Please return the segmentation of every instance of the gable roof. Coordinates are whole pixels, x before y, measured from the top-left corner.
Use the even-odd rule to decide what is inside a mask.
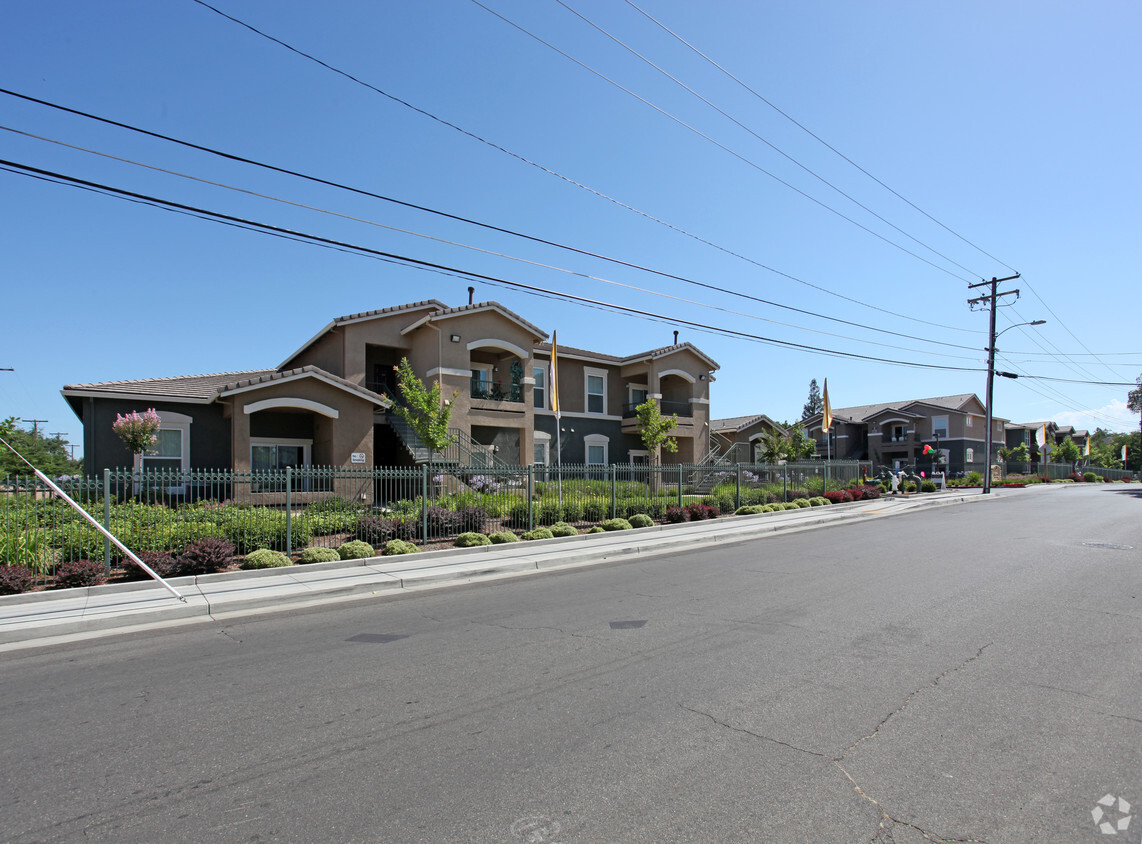
[[[398,313],[428,309],[442,310],[447,308],[447,304],[435,299],[416,302],[336,317],[297,349],[283,360],[279,367],[284,365],[298,356],[331,330],[339,326],[373,319]]]
[[[708,365],[709,369],[714,370],[720,369],[719,364],[692,344],[688,342],[668,346],[624,356],[616,356],[568,346],[560,343],[558,352],[559,356],[620,365],[640,362],[652,359],[659,359],[686,350],[693,353]],[[536,351],[550,357],[551,343],[545,342],[536,345]]]
[[[755,414],[757,415],[733,417],[721,419],[710,420],[711,431],[717,432],[730,431],[739,432],[760,422],[767,422],[778,431],[783,433],[788,430],[783,426],[764,414]]]
[[[391,404],[389,399],[314,366],[290,370],[259,370],[71,385],[66,385],[60,392],[76,414],[81,418],[80,399],[88,397],[133,399],[143,401],[169,401],[194,404],[209,404],[222,397],[278,382],[285,382],[302,378],[316,378],[379,405],[387,407]]]

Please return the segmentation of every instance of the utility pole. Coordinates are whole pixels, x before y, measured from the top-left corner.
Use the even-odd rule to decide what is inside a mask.
[[[66,436],[68,432],[53,432],[49,435],[57,439],[61,439],[64,436]]]
[[[31,422],[33,425],[33,436],[38,438],[38,424],[41,423],[47,424],[48,420],[44,419],[43,420],[37,419],[25,419],[21,421],[27,422]]]
[[[1001,279],[994,277],[989,281],[982,281],[977,284],[969,285],[969,289],[985,286],[990,286],[990,293],[967,301],[970,306],[986,304],[990,312],[989,319],[989,336],[986,395],[985,416],[985,453],[986,469],[984,476],[983,494],[989,494],[991,490],[992,444],[993,436],[993,393],[994,377],[997,299],[1001,296],[1013,295],[1018,299],[1020,289],[1000,293],[997,289],[999,283],[1017,279],[1021,276],[1017,272],[1015,275]]]

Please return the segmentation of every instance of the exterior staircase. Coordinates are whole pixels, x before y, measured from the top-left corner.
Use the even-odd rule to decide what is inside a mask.
[[[401,443],[417,465],[428,463],[443,464],[452,464],[458,466],[487,469],[507,465],[495,457],[491,447],[475,442],[466,431],[456,428],[449,428],[453,441],[443,452],[432,452],[412,427],[399,415],[391,413],[386,415],[388,423]]]

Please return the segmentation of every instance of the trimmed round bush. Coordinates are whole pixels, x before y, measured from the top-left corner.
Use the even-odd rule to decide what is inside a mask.
[[[596,525],[587,529],[586,532],[588,534],[595,534],[607,532],[601,527]]]
[[[604,531],[615,531],[632,529],[632,525],[628,520],[621,518],[616,518],[603,521],[600,525]]]
[[[1095,482],[1100,479],[1097,474],[1093,472],[1084,472],[1081,479],[1085,482]]]
[[[802,509],[811,507],[809,500],[804,498],[798,498],[800,499],[795,499],[792,503],[798,508]]]
[[[734,512],[735,515],[755,515],[770,511],[768,505],[760,504],[754,504],[741,507]]]
[[[0,595],[18,594],[31,591],[35,584],[34,574],[25,566],[2,564],[0,568]]]
[[[338,561],[341,559],[339,552],[335,549],[323,547],[312,547],[304,550],[299,557],[299,563],[309,564]]]
[[[369,543],[359,540],[352,540],[342,544],[337,549],[340,560],[365,559],[377,556],[374,547]]]
[[[629,517],[628,521],[633,528],[642,528],[654,526],[654,520],[647,515],[640,513],[636,513]]]
[[[798,505],[791,501],[781,504],[782,510],[792,510],[799,509]]]
[[[492,545],[492,541],[489,537],[481,533],[473,532],[466,532],[458,535],[454,541],[454,546],[462,548]]]
[[[412,543],[404,540],[394,539],[387,542],[384,546],[382,552],[382,556],[389,556],[414,553],[418,553],[419,549]]]
[[[831,502],[828,499],[822,496],[816,496],[809,500],[811,506],[822,506],[827,505]]]
[[[492,544],[503,544],[521,541],[515,533],[507,531],[502,531],[500,532],[495,532],[487,536]]]
[[[557,522],[549,527],[553,537],[577,536],[578,532],[577,528],[565,522]]]
[[[931,480],[922,480],[919,491],[927,493],[932,493],[937,491],[937,486],[935,482]]]
[[[530,541],[555,538],[550,529],[543,527],[539,527],[521,534],[520,538],[525,541]]]
[[[247,554],[242,563],[243,569],[263,569],[277,567],[283,567],[292,565],[290,558],[282,552],[269,549],[261,548]]]
[[[104,563],[87,560],[75,560],[63,564],[56,571],[56,588],[76,588],[100,585],[107,580],[107,573]]]

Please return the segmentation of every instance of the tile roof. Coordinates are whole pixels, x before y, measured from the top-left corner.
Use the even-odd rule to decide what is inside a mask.
[[[62,393],[98,393],[110,395],[132,395],[208,401],[214,398],[220,390],[232,384],[273,374],[277,370],[253,370],[221,373],[81,384],[65,385]]]
[[[711,420],[710,425],[712,431],[724,431],[729,430],[740,431],[760,421],[764,420],[769,422],[780,430],[785,431],[784,427],[779,423],[764,414],[754,414],[756,415],[742,416]]]

